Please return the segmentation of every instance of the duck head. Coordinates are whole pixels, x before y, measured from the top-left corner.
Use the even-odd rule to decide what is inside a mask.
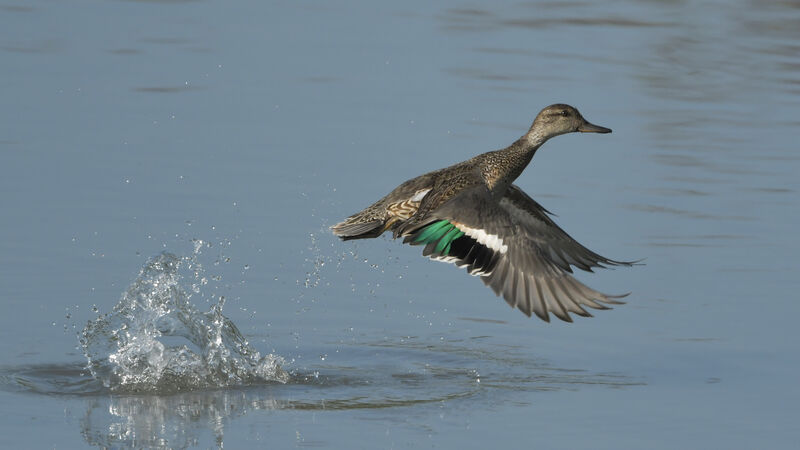
[[[570,105],[562,104],[553,104],[545,108],[538,114],[533,123],[526,136],[529,141],[541,143],[552,137],[568,133],[577,132],[611,133],[611,129],[593,124],[584,119],[578,110]]]

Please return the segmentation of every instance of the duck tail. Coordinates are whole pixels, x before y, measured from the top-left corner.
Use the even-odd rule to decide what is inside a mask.
[[[344,240],[375,238],[379,236],[386,230],[385,221],[379,219],[368,221],[354,221],[352,217],[331,227],[333,234]]]

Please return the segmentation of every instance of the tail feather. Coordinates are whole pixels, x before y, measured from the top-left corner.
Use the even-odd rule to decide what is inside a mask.
[[[347,222],[347,220],[331,227],[332,232],[343,240],[374,238],[380,236],[385,229],[383,220],[375,220],[366,222],[354,223]]]

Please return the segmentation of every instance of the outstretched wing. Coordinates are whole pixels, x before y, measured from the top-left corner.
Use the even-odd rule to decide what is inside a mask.
[[[482,186],[467,190],[437,209],[426,224],[406,233],[405,242],[415,245],[426,245],[423,254],[434,259],[451,262],[477,276],[498,295],[502,295],[507,302],[529,316],[533,313],[548,322],[550,313],[565,321],[572,321],[570,313],[591,317],[584,307],[607,309],[606,304],[618,304],[620,296],[607,295],[589,288],[571,276],[570,264],[587,270],[608,265],[630,264],[607,259],[583,247],[557,226],[546,214],[546,210],[515,186],[510,187],[505,197],[499,202],[492,199],[488,190]]]
[[[517,185],[511,185],[500,202],[500,206],[510,214],[513,220],[521,224],[527,232],[529,237],[535,241],[544,252],[550,261],[562,269],[572,273],[571,265],[591,273],[592,268],[612,266],[630,266],[636,262],[620,261],[608,259],[586,248],[570,236],[551,219],[548,211],[524,192]]]

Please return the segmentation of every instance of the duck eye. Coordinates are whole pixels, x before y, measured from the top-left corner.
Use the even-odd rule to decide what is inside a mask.
[[[561,112],[561,116],[566,117],[570,116],[569,115],[569,112],[566,110],[562,110]]]

